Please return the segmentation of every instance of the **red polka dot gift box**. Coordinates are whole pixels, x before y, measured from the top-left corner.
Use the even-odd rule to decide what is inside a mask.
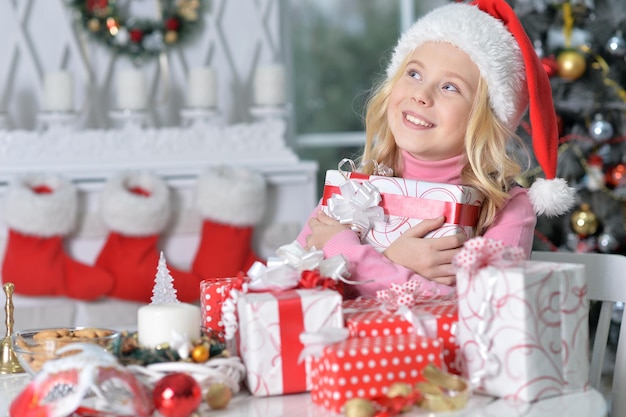
[[[319,357],[312,359],[311,374],[312,385],[311,396],[314,403],[339,414],[345,402],[352,398],[364,398],[371,399],[385,394],[392,384],[398,382],[405,382],[412,385],[424,380],[423,369],[430,363],[441,367],[441,341],[411,334],[402,334],[378,337],[349,338],[341,342],[326,346]]]
[[[343,305],[344,318],[350,337],[367,337],[386,336],[404,334],[415,334],[437,339],[441,342],[443,357],[443,368],[451,373],[459,374],[463,371],[460,363],[459,348],[457,341],[458,303],[452,300],[442,301],[431,301],[400,309],[390,310],[380,301],[373,299],[344,300]]]

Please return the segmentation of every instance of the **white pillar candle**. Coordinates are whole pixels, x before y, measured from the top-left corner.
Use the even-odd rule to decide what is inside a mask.
[[[70,112],[74,110],[73,105],[73,82],[72,73],[65,71],[58,71],[45,74],[44,81],[44,110],[52,112]]]
[[[259,66],[255,72],[254,83],[254,104],[262,106],[275,106],[285,104],[285,71],[283,66],[278,64]]]
[[[189,341],[197,340],[200,336],[201,320],[201,312],[199,307],[188,303],[167,303],[165,304],[154,304],[143,306],[138,309],[137,324],[137,332],[139,344],[144,347],[153,348],[161,344],[171,342],[174,331],[181,335],[186,335]]]
[[[216,74],[213,68],[207,67],[191,68],[189,75],[187,103],[190,108],[210,108],[216,106],[217,90],[217,85]]]
[[[143,71],[135,69],[128,70],[119,71],[117,78],[117,100],[118,108],[130,110],[144,110],[147,105],[146,80]]]

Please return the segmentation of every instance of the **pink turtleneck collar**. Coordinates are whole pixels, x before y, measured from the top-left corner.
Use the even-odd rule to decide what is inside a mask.
[[[402,150],[403,164],[402,178],[411,179],[442,183],[455,184],[460,184],[460,174],[463,167],[462,162],[463,158],[463,154],[446,159],[437,161],[425,161],[419,160],[406,151]]]

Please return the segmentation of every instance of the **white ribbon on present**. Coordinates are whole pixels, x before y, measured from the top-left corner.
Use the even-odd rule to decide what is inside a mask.
[[[453,259],[453,265],[460,269],[465,269],[470,280],[482,269],[490,267],[501,268],[517,266],[528,258],[520,247],[508,247],[503,242],[481,237],[475,237],[465,242],[464,246]],[[476,314],[484,319],[479,322],[474,337],[476,341],[478,352],[485,364],[482,368],[470,375],[470,384],[474,387],[479,386],[484,378],[496,375],[500,370],[501,363],[490,351],[490,341],[486,336],[495,315],[492,300],[498,280],[498,274],[490,274],[486,284],[486,294]]]
[[[342,281],[349,284],[358,284],[347,279],[350,274],[348,268],[348,260],[340,254],[325,260],[323,251],[314,249],[306,250],[297,241],[293,242],[282,246],[277,249],[277,257],[268,257],[267,265],[257,261],[247,271],[248,282],[244,284],[241,291],[234,289],[230,291],[229,296],[222,304],[222,322],[225,328],[225,337],[228,341],[233,338],[238,328],[236,309],[237,302],[240,296],[249,290],[256,291],[287,290],[298,286],[303,271],[312,270],[319,270],[320,276],[338,281]]]
[[[309,357],[318,358],[322,355],[323,351],[326,346],[340,342],[347,339],[349,336],[349,330],[346,328],[324,328],[317,332],[304,332],[300,334],[299,338],[304,347],[298,358],[298,364]]]
[[[350,274],[348,268],[348,260],[340,254],[324,260],[323,251],[314,248],[307,250],[296,241],[276,249],[278,257],[268,257],[266,266],[260,262],[255,262],[248,271],[247,275],[250,279],[248,286],[250,290],[260,291],[265,290],[283,290],[297,287],[303,271],[319,270],[320,276],[351,284],[356,283],[346,279]]]

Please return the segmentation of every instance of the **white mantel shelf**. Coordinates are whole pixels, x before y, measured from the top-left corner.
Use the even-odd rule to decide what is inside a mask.
[[[0,131],[0,183],[9,181],[16,175],[37,172],[60,173],[72,180],[87,181],[109,177],[112,172],[123,170],[143,170],[169,177],[183,177],[197,174],[211,165],[245,166],[263,171],[288,170],[300,162],[296,154],[285,143],[286,122],[272,119],[263,121],[222,126],[216,125],[197,125],[187,128],[176,127],[153,129],[143,129],[135,127],[105,130],[73,130],[54,128],[43,132],[18,130]]]

